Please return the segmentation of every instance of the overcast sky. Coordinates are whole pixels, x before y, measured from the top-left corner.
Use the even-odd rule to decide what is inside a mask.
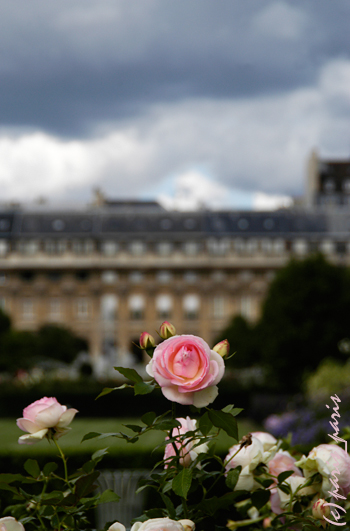
[[[158,198],[168,207],[191,208],[199,201],[215,208],[269,208],[279,204],[288,204],[288,196],[303,194],[307,158],[314,147],[322,158],[350,158],[350,0],[60,0],[18,0],[0,3],[0,200],[33,201],[42,195],[51,203],[83,203],[90,200],[93,187],[100,187],[109,198]]]

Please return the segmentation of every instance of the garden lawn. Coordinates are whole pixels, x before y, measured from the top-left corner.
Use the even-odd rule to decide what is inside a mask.
[[[71,425],[72,430],[58,441],[62,449],[66,455],[90,454],[99,449],[109,447],[109,456],[129,455],[150,454],[156,446],[164,442],[164,433],[152,431],[142,436],[140,440],[133,444],[127,443],[123,440],[112,437],[101,440],[92,439],[82,442],[84,435],[90,432],[109,433],[121,431],[129,434],[133,433],[122,425],[125,424],[135,424],[144,425],[137,419],[101,419],[87,418],[83,419],[75,418]],[[0,419],[0,457],[19,457],[54,456],[58,454],[54,444],[44,440],[32,445],[18,445],[18,437],[24,434],[17,426],[14,420],[8,419]],[[239,420],[238,416],[239,438],[251,431],[255,431],[261,428],[247,419]],[[222,432],[219,437],[217,451],[225,453],[236,441]]]

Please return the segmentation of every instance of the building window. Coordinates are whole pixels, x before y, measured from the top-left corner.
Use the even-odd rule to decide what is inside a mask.
[[[189,271],[185,272],[183,277],[185,282],[189,284],[192,284],[196,282],[198,277],[197,273],[192,271]]]
[[[198,242],[190,241],[188,241],[183,244],[183,249],[185,254],[189,256],[194,256],[198,254],[200,249],[200,246]]]
[[[346,194],[350,194],[350,179],[348,178],[346,178],[343,182],[343,189]]]
[[[172,298],[170,295],[166,294],[161,294],[157,296],[156,301],[156,306],[157,314],[158,318],[163,320],[170,319],[171,317],[172,310],[173,304]]]
[[[240,312],[242,316],[243,317],[249,320],[252,319],[253,315],[253,309],[252,298],[248,296],[243,296],[241,299]]]
[[[226,275],[224,271],[218,270],[212,273],[211,277],[213,281],[218,283],[222,282],[226,279]]]
[[[235,253],[241,254],[245,252],[245,243],[243,239],[239,238],[233,241],[233,246]]]
[[[207,241],[208,248],[209,254],[221,256],[226,254],[229,250],[230,246],[230,241],[227,239],[219,239],[212,238]]]
[[[112,294],[106,294],[101,297],[101,315],[103,323],[114,323],[116,319],[118,306],[118,299],[116,295]]]
[[[325,254],[333,254],[335,251],[335,245],[333,241],[329,240],[324,240],[320,242],[320,250]]]
[[[224,317],[225,315],[225,298],[222,296],[214,296],[213,301],[213,317],[216,319],[220,319]]]
[[[117,242],[113,241],[103,241],[101,245],[101,249],[103,254],[107,256],[114,256],[118,251],[118,246]]]
[[[285,241],[282,239],[277,239],[273,241],[273,252],[276,254],[283,254],[285,251]]]
[[[118,279],[118,275],[117,272],[110,270],[106,270],[108,271],[103,271],[101,275],[101,279],[104,284],[112,284],[116,283]]]
[[[1,297],[3,298],[0,298],[0,311],[1,309],[4,313],[6,310],[6,302],[5,298]]]
[[[23,254],[29,255],[33,255],[37,253],[39,249],[39,242],[35,240],[29,240],[27,241],[20,241],[19,244],[19,251]]]
[[[92,240],[88,239],[86,240],[73,240],[72,243],[72,249],[75,254],[89,254],[93,252],[94,250],[94,243]]]
[[[4,273],[0,272],[0,286],[5,285],[6,283],[6,275]]]
[[[265,254],[270,254],[272,253],[273,245],[271,239],[265,238],[263,239],[262,239],[260,243],[261,247],[261,251]]]
[[[129,297],[129,302],[130,318],[133,320],[140,320],[144,318],[145,302],[144,298],[142,295],[138,294],[134,294]]]
[[[0,241],[0,257],[5,256],[8,252],[9,248],[8,243],[6,240],[2,239]]]
[[[184,296],[183,301],[184,318],[187,319],[191,320],[198,319],[199,315],[200,305],[200,299],[198,295],[194,294],[188,294]]]
[[[140,241],[132,241],[131,243],[130,241],[129,247],[130,253],[136,256],[139,256],[145,253],[146,249],[146,246],[144,242]]]
[[[257,253],[258,249],[258,241],[255,239],[248,239],[246,243],[246,250],[248,254],[252,255]]]
[[[79,320],[85,320],[89,319],[90,313],[90,307],[89,300],[86,298],[82,298],[78,299],[76,304],[77,312],[77,316]]]
[[[34,318],[34,305],[32,300],[30,299],[24,299],[22,302],[22,319],[25,321],[32,321]]]
[[[50,300],[49,311],[49,316],[50,320],[55,321],[60,321],[62,317],[62,307],[61,302],[59,299],[55,298]]]
[[[162,241],[164,242],[159,242],[157,246],[157,253],[162,256],[167,256],[171,254],[173,250],[173,244],[172,242]]]
[[[298,239],[299,240],[294,240],[293,245],[293,251],[298,255],[306,255],[308,251],[308,244],[306,240]]]
[[[335,191],[335,183],[333,179],[326,179],[324,183],[324,191],[327,193],[331,193]]]
[[[134,284],[138,284],[142,282],[144,280],[144,276],[143,272],[139,271],[134,271],[130,273],[129,278],[130,282]]]
[[[167,284],[171,282],[173,277],[172,273],[169,271],[164,271],[166,270],[157,272],[156,277],[157,282],[161,284]]]

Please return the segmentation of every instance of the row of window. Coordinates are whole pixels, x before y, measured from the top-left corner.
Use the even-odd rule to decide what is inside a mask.
[[[100,314],[102,323],[107,326],[114,323],[118,317],[119,301],[118,296],[109,293],[101,298]],[[202,307],[202,303],[199,295],[195,294],[187,294],[182,299],[182,310],[184,319],[199,319]],[[174,300],[172,296],[168,294],[160,294],[155,299],[155,306],[157,318],[162,320],[171,319],[174,311]],[[128,300],[128,315],[131,320],[139,320],[145,318],[146,308],[146,298],[141,294],[132,294]],[[48,320],[55,322],[63,322],[65,318],[66,304],[60,298],[53,298],[47,302],[46,313]],[[82,297],[75,300],[73,309],[76,319],[82,321],[86,321],[92,318],[92,304],[88,297]],[[37,318],[38,308],[36,301],[28,297],[21,300],[20,311],[20,319],[27,322],[36,321]],[[225,317],[228,311],[228,302],[225,296],[217,295],[211,300],[210,317],[217,319],[221,319]],[[240,299],[240,308],[241,314],[248,318],[252,318],[253,306],[253,297],[245,296]],[[7,310],[5,298],[0,298],[0,308]]]
[[[272,239],[268,238],[259,239],[255,238],[237,238],[233,240],[226,238],[211,238],[205,242],[193,241],[178,243],[167,241],[152,244],[141,241],[132,241],[128,243],[121,244],[115,241],[105,241],[98,243],[91,239],[81,240],[46,240],[42,242],[35,240],[22,240],[11,244],[6,240],[0,238],[0,256],[6,256],[11,250],[26,255],[34,255],[41,251],[51,255],[59,255],[69,252],[79,255],[87,255],[97,251],[108,257],[116,256],[120,251],[126,251],[135,256],[141,256],[150,251],[154,251],[161,256],[168,256],[177,251],[181,251],[187,256],[195,256],[205,251],[212,255],[225,255],[231,252],[249,255],[260,253],[268,255],[280,255],[288,251],[298,253],[301,247],[305,253],[315,248],[327,252],[337,252],[339,245],[346,247],[346,251],[350,253],[350,242],[342,243],[326,240],[311,243],[304,239],[295,239],[291,243],[281,238]]]
[[[126,280],[133,284],[140,284],[151,278],[149,274],[139,270],[130,271],[126,274],[120,275],[118,271],[114,270],[106,270],[101,273],[101,279],[103,283],[112,285]],[[195,283],[199,280],[203,280],[203,274],[197,271],[185,271],[181,273],[167,270],[159,270],[152,278],[159,284],[169,284],[175,280],[175,278],[183,280],[186,284],[191,284]],[[227,281],[228,277],[227,273],[221,270],[212,271],[209,278],[214,282],[220,282]],[[254,271],[243,270],[237,273],[237,279],[245,282],[253,280],[255,276]],[[59,271],[47,271],[46,276],[51,282],[57,282],[63,279],[63,273]],[[22,280],[29,282],[34,281],[35,277],[34,271],[25,270],[19,275]],[[81,271],[80,270],[75,272],[76,279],[85,281],[89,279],[91,275],[90,272],[85,270]],[[8,281],[8,276],[4,273],[0,272],[0,287],[6,285]],[[273,275],[272,271],[265,274],[266,280],[270,281]]]

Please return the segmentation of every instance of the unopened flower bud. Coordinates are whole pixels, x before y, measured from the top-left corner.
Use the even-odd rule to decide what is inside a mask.
[[[185,531],[194,531],[195,527],[195,523],[193,521],[186,519],[182,519],[184,520],[179,520],[179,522],[183,527]]]
[[[266,529],[270,527],[271,527],[271,518],[267,517],[265,519],[264,517],[263,524],[263,528]]]
[[[161,324],[159,333],[161,338],[163,339],[167,339],[176,335],[176,330],[174,326],[175,325],[173,325],[167,321],[165,321]]]
[[[228,340],[226,339],[220,342],[213,347],[213,350],[219,354],[222,358],[225,358],[229,353],[230,346]]]
[[[139,342],[141,350],[142,349],[147,349],[153,347],[155,347],[155,341],[153,337],[153,336],[146,332],[143,332],[140,336]]]
[[[327,517],[330,515],[330,508],[327,504],[326,506],[326,501],[323,499],[318,499],[314,504],[312,508],[312,515],[315,519],[322,520],[323,520],[324,516]]]

